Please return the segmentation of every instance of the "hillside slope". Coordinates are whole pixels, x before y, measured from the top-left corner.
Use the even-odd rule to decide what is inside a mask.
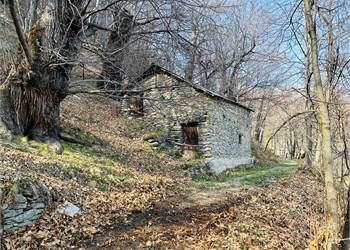
[[[196,184],[187,179],[181,159],[172,159],[164,153],[154,150],[142,140],[143,135],[149,131],[141,120],[130,120],[116,113],[115,108],[110,102],[98,97],[87,97],[82,95],[69,97],[62,105],[61,126],[69,133],[86,142],[86,145],[64,143],[65,152],[61,155],[57,155],[45,146],[19,138],[10,142],[5,142],[0,145],[0,180],[4,188],[10,190],[17,183],[29,182],[38,183],[45,186],[55,194],[44,214],[36,223],[24,229],[5,235],[2,242],[6,249],[65,249],[69,248],[96,249],[138,249],[142,248],[171,249],[195,248],[209,249],[226,248],[233,249],[251,247],[255,249],[301,249],[307,247],[309,239],[313,237],[311,225],[319,216],[319,190],[316,181],[307,174],[297,172],[287,179],[280,179],[267,186],[224,191],[222,199],[210,204],[201,204],[190,199],[198,190],[188,188]],[[73,218],[57,213],[55,208],[65,200],[71,202],[80,207],[81,212]]]

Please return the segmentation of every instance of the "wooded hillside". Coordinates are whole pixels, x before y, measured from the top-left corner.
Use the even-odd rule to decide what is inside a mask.
[[[0,0],[0,249],[138,249],[142,248],[167,249],[348,249],[350,244],[349,203],[349,61],[349,9],[347,0],[253,1],[155,0],[24,0]]]

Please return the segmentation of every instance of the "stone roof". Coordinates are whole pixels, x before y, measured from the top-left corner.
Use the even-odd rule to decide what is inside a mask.
[[[253,112],[254,110],[237,102],[234,100],[228,98],[221,95],[196,84],[190,82],[186,80],[182,77],[177,74],[166,69],[156,64],[152,64],[141,76],[138,80],[141,80],[160,73],[167,75],[178,81],[182,82],[190,86],[196,90],[205,94],[213,98],[218,98],[222,100],[227,102],[245,109],[249,111]]]

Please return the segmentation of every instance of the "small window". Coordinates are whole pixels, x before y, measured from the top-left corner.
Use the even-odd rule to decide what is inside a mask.
[[[241,144],[242,144],[242,139],[243,135],[240,133],[239,132],[238,143]]]

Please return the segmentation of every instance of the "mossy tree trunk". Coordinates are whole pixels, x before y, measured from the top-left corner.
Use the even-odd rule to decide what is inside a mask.
[[[85,1],[71,0],[56,1],[54,7],[49,11],[54,11],[54,15],[49,18],[48,13],[44,13],[45,17],[34,21],[29,33],[25,34],[20,24],[15,0],[9,0],[9,9],[19,40],[19,44],[15,61],[8,73],[7,79],[2,83],[0,93],[0,116],[1,120],[0,125],[4,133],[27,136],[40,141],[47,142],[58,138],[58,132],[60,103],[66,96],[68,90],[69,80],[69,74],[74,64],[81,45],[81,37],[79,37],[82,32],[83,25],[81,15],[82,8]]]

